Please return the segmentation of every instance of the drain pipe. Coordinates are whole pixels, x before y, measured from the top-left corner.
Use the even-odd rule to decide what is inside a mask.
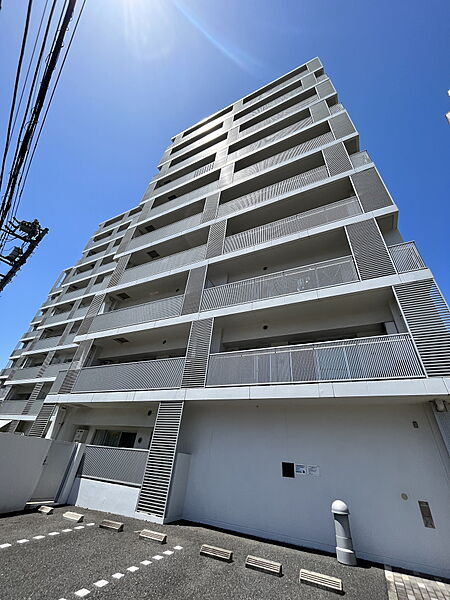
[[[349,520],[349,509],[346,503],[340,500],[336,500],[330,505],[334,520],[336,537],[336,552],[338,562],[348,566],[356,566],[357,562],[355,553],[353,549]]]

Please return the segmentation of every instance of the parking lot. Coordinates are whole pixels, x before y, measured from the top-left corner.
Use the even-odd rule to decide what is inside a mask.
[[[52,515],[29,512],[6,516],[0,519],[0,583],[2,600],[66,600],[80,598],[129,600],[139,598],[176,600],[200,598],[205,599],[291,599],[320,600],[336,597],[334,593],[299,583],[299,569],[303,568],[342,579],[345,595],[350,600],[388,600],[384,567],[361,563],[357,568],[347,568],[339,564],[334,557],[249,538],[191,524],[175,524],[160,526],[146,522],[83,509],[74,509],[85,515],[82,523],[65,520],[62,515],[68,508],[56,508]],[[245,568],[244,563],[248,553],[282,563],[284,576],[279,577]],[[199,555],[201,544],[208,544],[233,550],[233,563],[227,563]],[[144,528],[167,533],[167,543],[163,545],[140,538],[137,533]],[[124,531],[119,533],[97,527],[104,518],[124,522]]]

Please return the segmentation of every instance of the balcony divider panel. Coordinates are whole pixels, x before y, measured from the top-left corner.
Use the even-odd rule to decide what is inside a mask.
[[[330,111],[326,101],[323,100],[312,105],[310,108],[312,119],[315,122],[322,120],[330,115]]]
[[[328,147],[322,150],[324,158],[330,177],[337,175],[350,170],[353,168],[347,152],[343,143],[342,142]]]
[[[186,388],[201,387],[205,386],[206,377],[214,320],[215,319],[205,319],[192,322],[189,337],[185,363],[181,387]]]
[[[351,177],[354,186],[365,212],[370,212],[387,206],[391,206],[392,202],[385,186],[375,168],[369,168],[354,174]]]
[[[396,274],[395,269],[383,238],[381,234],[375,219],[367,219],[367,220],[347,225],[346,229],[349,241],[360,276],[364,280]]]
[[[190,314],[198,312],[200,307],[200,302],[205,281],[207,268],[206,265],[190,270],[186,287],[183,304],[181,312],[182,315]]]

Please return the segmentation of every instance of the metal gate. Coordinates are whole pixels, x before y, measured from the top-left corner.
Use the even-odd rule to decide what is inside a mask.
[[[53,441],[50,447],[46,458],[44,461],[41,475],[30,501],[53,501],[57,499],[58,493],[64,482],[73,458],[77,444],[71,442]]]

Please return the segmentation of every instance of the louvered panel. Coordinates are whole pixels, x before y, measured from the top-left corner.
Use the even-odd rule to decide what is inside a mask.
[[[34,386],[34,387],[30,396],[22,412],[23,415],[29,414],[35,402],[36,402],[41,391],[44,386],[44,383],[39,383]]]
[[[208,239],[207,243],[206,254],[206,259],[221,255],[222,254],[225,235],[227,224],[227,220],[223,220],[221,221],[215,222],[210,226]]]
[[[326,148],[322,152],[331,178],[334,176],[352,169],[352,165],[347,152],[343,143],[339,143]]]
[[[207,197],[205,203],[203,211],[201,218],[201,224],[212,220],[216,217],[219,199],[219,194],[215,194]]]
[[[94,297],[82,322],[81,323],[77,333],[77,335],[83,335],[88,333],[93,322],[95,318],[98,314],[100,309],[103,304],[106,297],[106,293],[102,293]]]
[[[321,120],[329,116],[330,112],[327,104],[325,101],[321,101],[309,107],[313,121],[316,122]]]
[[[360,275],[363,280],[396,274],[391,258],[375,220],[370,218],[369,220],[351,224],[346,227],[348,237]]]
[[[63,378],[60,387],[57,393],[62,394],[66,394],[71,392],[74,384],[80,371],[79,369],[70,369],[62,376]]]
[[[383,207],[392,205],[392,201],[390,198],[385,186],[375,168],[370,168],[350,176],[365,212],[369,212]]]
[[[317,93],[320,99],[322,99],[334,93],[336,93],[336,91],[330,80],[328,80],[321,83],[319,83],[316,87]]]
[[[329,119],[330,126],[336,138],[339,139],[355,133],[356,131],[347,113],[343,112]]]
[[[182,315],[194,313],[199,311],[201,297],[204,285],[206,274],[206,266],[203,266],[190,270],[186,288],[183,305],[181,313]]]
[[[7,432],[8,433],[14,433],[16,430],[20,423],[20,421],[18,420],[14,420],[8,425]]]
[[[183,410],[184,402],[161,402],[159,406],[148,456],[142,485],[136,509],[164,519],[167,505],[179,433]]]
[[[427,373],[431,377],[450,377],[450,313],[449,308],[439,289],[433,279],[421,281],[404,283],[394,286],[394,290],[406,321]]]
[[[108,283],[108,287],[110,288],[118,284],[119,281],[125,270],[131,256],[125,256],[120,258],[118,262],[116,268],[111,277]]]
[[[207,367],[214,319],[204,319],[192,323],[189,337],[184,370],[182,380],[181,388],[202,387],[205,385]]]
[[[45,433],[47,427],[49,423],[57,404],[49,403],[43,405],[27,435],[33,437],[42,437]]]

